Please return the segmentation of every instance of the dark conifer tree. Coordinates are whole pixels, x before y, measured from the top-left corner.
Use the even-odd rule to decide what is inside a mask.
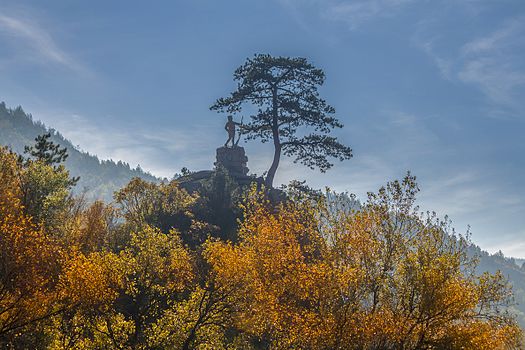
[[[263,142],[273,141],[274,147],[274,158],[265,180],[267,187],[272,187],[275,174],[282,154],[295,157],[294,162],[302,163],[312,169],[319,168],[322,173],[334,165],[327,158],[343,160],[352,158],[352,150],[339,142],[335,137],[329,135],[332,129],[344,126],[334,117],[335,109],[319,96],[318,89],[324,82],[325,76],[323,71],[313,66],[305,58],[275,57],[265,54],[259,54],[249,59],[234,72],[234,80],[238,82],[236,90],[228,97],[219,99],[210,108],[220,112],[239,113],[249,105],[256,108],[248,108],[251,120],[240,128],[248,140],[259,139]]]
[[[28,154],[37,160],[43,162],[48,165],[57,165],[65,161],[68,156],[67,152],[67,148],[60,148],[60,145],[56,144],[50,140],[51,136],[51,132],[37,136],[35,139],[35,145],[30,147],[25,145],[25,153]]]

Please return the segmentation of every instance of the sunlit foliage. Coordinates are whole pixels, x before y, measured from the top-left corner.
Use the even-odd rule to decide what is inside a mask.
[[[5,343],[11,343],[17,338],[22,338],[24,328],[28,325],[41,321],[60,311],[59,299],[55,291],[62,255],[58,246],[44,234],[43,229],[34,224],[22,204],[22,189],[20,185],[20,178],[23,171],[20,167],[16,156],[4,148],[0,148],[0,216],[0,339],[5,339]]]
[[[476,260],[467,256],[468,238],[455,235],[447,220],[441,220],[431,213],[419,214],[414,200],[418,190],[415,178],[409,175],[402,182],[394,181],[370,196],[366,204],[340,203],[336,195],[326,197],[299,182],[286,187],[288,197],[277,203],[268,200],[266,191],[250,190],[238,211],[232,209],[235,198],[226,192],[231,188],[241,190],[217,177],[199,193],[188,194],[177,181],[157,184],[135,179],[115,195],[116,205],[95,202],[88,204],[81,198],[71,196],[68,172],[62,168],[38,160],[22,161],[7,149],[0,148],[0,347],[18,349],[417,349],[519,349],[522,335],[513,317],[506,312],[512,293],[502,273],[476,275]],[[238,226],[232,222],[235,215],[238,219]]]
[[[220,242],[209,243],[207,254],[219,284],[234,290],[235,319],[237,327],[272,348],[347,349],[509,349],[519,347],[520,331],[513,318],[500,309],[510,300],[509,288],[501,275],[476,277],[472,272],[476,262],[466,256],[466,238],[452,236],[446,221],[439,220],[432,214],[418,215],[413,207],[417,186],[414,178],[409,175],[401,182],[390,183],[376,194],[371,194],[368,203],[359,212],[330,212],[308,201],[283,203],[274,209],[259,193],[252,193],[241,230],[241,242],[236,245]]]

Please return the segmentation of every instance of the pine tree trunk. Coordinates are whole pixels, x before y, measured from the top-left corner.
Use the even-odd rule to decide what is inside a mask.
[[[273,183],[276,171],[278,167],[280,160],[281,148],[280,144],[276,144],[275,147],[274,156],[272,164],[269,170],[268,171],[265,181],[265,185],[267,189],[269,189],[273,187]]]
[[[281,149],[281,145],[279,135],[278,112],[277,89],[278,88],[274,87],[272,93],[272,133],[274,145],[274,155],[272,163],[265,180],[265,185],[267,190],[273,187],[273,183],[276,171],[278,167],[280,161]]]

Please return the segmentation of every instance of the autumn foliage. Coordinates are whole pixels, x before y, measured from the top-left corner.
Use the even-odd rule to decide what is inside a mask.
[[[262,340],[271,348],[341,349],[496,349],[516,348],[520,331],[511,317],[497,308],[509,296],[506,283],[500,275],[478,277],[472,274],[474,262],[466,256],[466,243],[464,239],[447,235],[446,223],[431,216],[424,218],[412,212],[410,193],[412,177],[407,177],[404,183],[395,182],[371,197],[367,205],[359,212],[332,212],[324,205],[316,206],[309,202],[286,202],[275,208],[255,193],[246,209],[247,216],[240,229],[241,241],[238,245],[215,241],[208,246],[207,255],[218,283],[234,290],[235,320],[238,328]]]
[[[226,240],[209,209],[217,206],[204,192],[189,194],[175,182],[156,184],[137,179],[115,194],[115,204],[89,203],[69,195],[69,175],[64,168],[36,160],[23,161],[6,149],[0,149],[0,342],[1,348],[40,349],[520,349],[522,334],[513,316],[505,311],[513,295],[502,274],[475,274],[476,260],[466,254],[469,238],[455,235],[447,220],[441,220],[431,213],[419,214],[414,202],[418,187],[410,174],[402,182],[394,181],[370,196],[367,202],[355,210],[344,209],[333,197],[288,193],[288,199],[276,204],[255,188],[246,190],[234,239]]]

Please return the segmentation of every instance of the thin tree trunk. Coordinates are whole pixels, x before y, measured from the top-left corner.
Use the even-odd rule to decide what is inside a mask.
[[[192,328],[190,333],[188,337],[186,339],[181,349],[184,350],[188,350],[190,349],[190,345],[193,341],[195,339],[196,333],[195,327],[193,328]]]
[[[273,97],[272,98],[272,133],[274,145],[274,156],[273,161],[265,179],[265,185],[267,190],[273,187],[273,183],[276,171],[278,167],[280,161],[281,149],[281,145],[279,135],[278,116],[277,93],[277,89],[278,88],[274,87],[272,93]]]
[[[274,139],[274,144],[275,148],[273,161],[271,166],[269,170],[268,171],[265,181],[265,185],[267,189],[269,189],[273,187],[273,183],[276,171],[278,167],[280,160],[281,148],[280,144],[275,142],[275,140]]]

